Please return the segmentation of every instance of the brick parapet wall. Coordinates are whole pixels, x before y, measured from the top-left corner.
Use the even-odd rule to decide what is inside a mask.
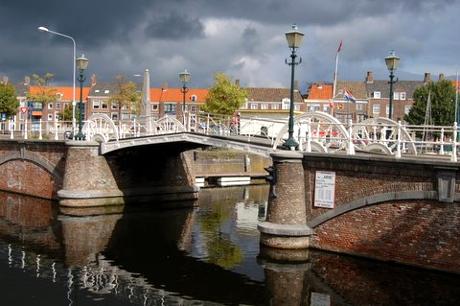
[[[307,218],[310,226],[314,228],[315,234],[309,244],[315,248],[386,260],[460,273],[460,264],[458,260],[460,253],[460,203],[445,198],[441,201],[440,177],[450,173],[453,180],[447,179],[447,187],[452,181],[458,191],[458,165],[453,163],[388,159],[361,157],[342,157],[314,155],[306,154],[303,163],[305,174]],[[315,173],[319,170],[336,172],[335,193],[335,207],[331,209],[313,207]]]

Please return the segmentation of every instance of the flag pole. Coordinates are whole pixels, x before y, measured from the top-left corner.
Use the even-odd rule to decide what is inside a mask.
[[[458,71],[456,72],[456,76],[455,93],[456,93],[455,98],[455,122],[459,123],[458,122],[459,117],[458,114],[458,86],[459,88],[458,81]]]

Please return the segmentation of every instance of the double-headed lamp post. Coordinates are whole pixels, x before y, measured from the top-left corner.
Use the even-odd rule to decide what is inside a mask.
[[[291,50],[291,60],[289,63],[286,59],[286,63],[291,67],[291,76],[290,99],[289,119],[288,128],[289,138],[284,142],[283,146],[289,149],[293,150],[298,147],[298,142],[293,138],[294,128],[294,76],[295,66],[301,63],[301,57],[297,63],[296,60],[296,49],[299,48],[303,40],[304,34],[298,31],[298,27],[294,24],[289,32],[285,33],[288,45]]]
[[[83,54],[78,58],[76,60],[76,64],[79,71],[80,93],[79,107],[78,126],[78,132],[76,136],[75,137],[76,140],[85,140],[85,136],[82,131],[83,117],[83,82],[84,82],[86,78],[84,76],[84,70],[86,70],[88,65],[88,60]]]
[[[183,72],[179,73],[179,79],[182,84],[181,92],[183,95],[182,113],[183,117],[183,124],[185,124],[185,98],[186,94],[188,91],[189,90],[186,85],[190,82],[191,78],[191,74],[185,69]]]
[[[388,69],[390,73],[389,78],[390,76],[390,80],[389,82],[390,86],[389,99],[389,113],[388,118],[392,120],[393,104],[393,84],[397,82],[397,80],[394,80],[394,72],[397,68],[399,64],[400,58],[396,56],[394,51],[391,51],[389,55],[385,58],[385,62]]]
[[[72,63],[73,61],[73,85],[72,116],[72,125],[73,133],[75,133],[76,127],[75,128],[76,122],[75,116],[76,98],[75,100],[76,92],[76,81],[75,83],[76,77],[76,43],[73,37],[72,37],[68,35],[57,32],[50,30],[47,27],[41,26],[37,28],[40,31],[52,34],[66,38],[72,40],[73,44],[73,58]]]

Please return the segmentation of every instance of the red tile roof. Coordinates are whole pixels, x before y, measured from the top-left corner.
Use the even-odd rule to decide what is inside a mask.
[[[309,90],[308,99],[322,100],[323,99],[330,99],[332,98],[333,86],[332,84],[321,84],[315,83],[311,85]]]
[[[180,88],[167,88],[163,89],[159,88],[150,88],[150,100],[153,102],[183,102],[183,94]],[[190,88],[186,94],[185,98],[188,104],[191,100],[191,96],[196,96],[196,103],[204,104],[206,100],[208,93],[208,89],[196,88]]]
[[[61,99],[63,101],[72,101],[73,99],[73,87],[71,86],[63,86],[59,87],[55,86],[51,86],[47,88],[51,90],[52,90],[57,94],[59,93],[63,95]],[[43,87],[35,86],[30,86],[29,91],[31,94],[35,94],[40,92],[41,91]],[[83,100],[86,100],[88,96],[90,91],[90,87],[83,87]],[[76,101],[79,101],[80,93],[80,89],[78,86],[75,91],[75,97]]]

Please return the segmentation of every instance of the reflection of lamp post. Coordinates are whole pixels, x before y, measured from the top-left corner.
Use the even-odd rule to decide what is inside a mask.
[[[45,32],[59,36],[67,38],[72,40],[73,44],[73,90],[72,111],[72,126],[73,132],[74,134],[76,129],[75,126],[76,122],[75,115],[75,111],[76,101],[75,97],[76,87],[75,81],[76,75],[76,43],[73,37],[58,32],[52,31],[45,27],[41,26],[37,28],[40,31]]]
[[[393,84],[397,82],[397,79],[395,82],[394,77],[394,72],[397,68],[400,60],[400,58],[396,56],[394,51],[391,51],[389,56],[386,57],[385,60],[386,65],[390,73],[389,78],[390,76],[390,80],[389,82],[390,86],[389,105],[389,114],[387,118],[392,119],[393,89]]]
[[[83,109],[83,83],[86,79],[83,74],[84,70],[86,70],[88,65],[88,60],[83,54],[78,58],[76,60],[76,64],[79,70],[80,93],[79,109],[78,124],[78,132],[76,136],[75,137],[76,140],[85,140],[85,136],[82,132]]]
[[[302,43],[304,34],[299,32],[296,25],[292,25],[292,28],[290,32],[285,33],[289,48],[291,48],[291,61],[288,63],[287,59],[285,63],[291,66],[291,77],[290,98],[289,121],[288,128],[288,132],[289,136],[283,146],[289,149],[295,149],[298,145],[297,141],[293,138],[294,126],[294,71],[295,65],[301,64],[301,57],[297,63],[295,60],[297,56],[296,53],[296,49],[300,47],[301,43]]]
[[[182,108],[183,120],[183,124],[185,124],[185,96],[188,91],[188,89],[186,85],[191,79],[191,74],[185,69],[183,72],[179,73],[179,79],[181,83],[182,81],[183,87],[182,85],[181,91],[183,95],[183,103]]]

